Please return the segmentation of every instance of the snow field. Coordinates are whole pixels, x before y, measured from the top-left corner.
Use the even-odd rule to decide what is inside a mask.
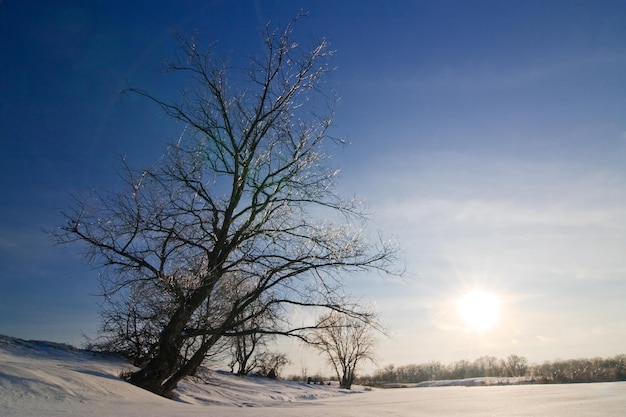
[[[566,417],[598,416],[609,417],[626,416],[626,382],[564,385],[454,386],[418,388],[374,389],[370,390],[359,387],[352,391],[340,390],[335,386],[322,386],[252,377],[241,378],[222,372],[208,371],[180,383],[174,401],[160,397],[126,383],[118,378],[119,372],[133,368],[125,360],[75,349],[68,346],[44,342],[28,342],[0,335],[0,416],[101,416],[105,417],[178,416],[245,416],[268,417],[296,416],[300,417],[343,416],[441,416]]]

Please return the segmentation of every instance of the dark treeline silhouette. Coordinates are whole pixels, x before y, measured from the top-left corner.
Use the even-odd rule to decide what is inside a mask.
[[[418,383],[426,381],[463,379],[467,378],[494,377],[506,378],[513,377],[525,377],[528,382],[541,383],[570,383],[626,381],[626,355],[623,354],[608,358],[575,359],[547,361],[541,364],[535,364],[529,365],[526,358],[513,354],[501,359],[491,356],[482,356],[473,361],[461,360],[445,365],[437,361],[432,361],[425,363],[400,366],[389,365],[376,371],[371,375],[359,377],[359,383],[369,385],[386,385],[404,383]]]

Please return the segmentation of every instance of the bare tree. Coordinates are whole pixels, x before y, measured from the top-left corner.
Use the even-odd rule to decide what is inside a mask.
[[[189,75],[193,85],[178,102],[163,101],[145,91],[130,89],[156,103],[170,117],[185,124],[185,134],[154,167],[136,171],[128,168],[123,176],[125,189],[113,192],[99,192],[77,200],[55,237],[60,243],[77,242],[84,244],[86,257],[95,267],[103,267],[101,279],[106,299],[128,300],[149,297],[146,302],[159,303],[158,330],[146,354],[147,362],[129,377],[129,382],[167,397],[182,378],[193,373],[215,346],[225,337],[249,333],[279,334],[305,338],[307,327],[290,323],[287,312],[292,308],[324,308],[368,320],[370,316],[346,298],[341,286],[346,275],[365,270],[389,271],[397,249],[386,242],[371,242],[364,236],[361,223],[367,216],[358,200],[343,200],[334,192],[337,169],[330,166],[327,151],[335,141],[327,134],[332,118],[332,101],[321,92],[320,82],[330,69],[328,43],[324,40],[305,50],[290,39],[293,21],[283,32],[267,32],[264,58],[252,60],[251,69],[244,74],[244,80],[233,85],[228,79],[238,79],[210,52],[202,52],[193,40],[181,39],[183,57],[170,63],[169,70]],[[282,314],[281,319],[244,326],[269,310]]]
[[[528,362],[526,358],[515,354],[511,354],[502,360],[502,368],[506,371],[507,376],[512,377],[524,376],[528,369]]]
[[[286,354],[282,353],[274,352],[263,352],[258,355],[257,360],[257,370],[261,375],[266,376],[273,379],[279,378],[284,367],[291,363]]]
[[[479,371],[479,376],[490,377],[502,376],[502,368],[499,359],[493,356],[482,356],[474,360],[474,367]]]
[[[258,367],[258,358],[263,354],[266,347],[266,335],[261,333],[240,334],[233,338],[233,342],[231,346],[231,360],[229,364],[232,373],[240,376],[247,375]],[[238,369],[235,371],[235,366]]]
[[[361,362],[374,360],[375,339],[372,333],[373,328],[371,324],[358,318],[331,312],[321,317],[317,328],[313,331],[312,346],[324,353],[335,372],[342,388],[350,389],[355,379],[357,367]]]
[[[268,327],[268,323],[277,321],[278,315],[271,309],[266,309],[263,300],[259,299],[238,317],[240,324],[235,330],[237,334],[231,338],[230,350],[231,354],[231,360],[229,364],[232,372],[240,376],[248,374],[260,366],[260,361],[266,353],[267,342],[276,336],[261,332],[247,331],[257,329],[261,326]],[[249,310],[255,307],[262,309],[265,313],[261,315],[256,315]],[[252,317],[252,319],[245,320],[245,316]]]

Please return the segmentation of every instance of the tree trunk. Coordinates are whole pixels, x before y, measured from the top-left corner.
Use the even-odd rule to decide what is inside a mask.
[[[139,387],[147,390],[159,395],[166,396],[162,384],[170,375],[176,371],[179,353],[177,349],[171,348],[166,350],[161,349],[159,353],[153,358],[143,367],[139,370],[131,374],[128,382]]]
[[[210,348],[214,346],[217,341],[221,337],[216,335],[211,337],[203,342],[199,349],[195,352],[193,356],[188,360],[169,378],[162,385],[162,393],[161,395],[169,398],[179,382],[186,376],[193,375],[203,362]]]
[[[175,311],[160,337],[158,354],[139,370],[131,374],[127,382],[162,396],[168,396],[175,387],[177,382],[189,373],[179,376],[172,387],[170,383],[164,385],[164,383],[184,369],[188,369],[187,365],[180,367],[180,351],[185,339],[183,333],[186,324],[195,310],[199,307],[210,291],[209,287],[202,287],[197,290]],[[197,366],[190,370],[195,371]]]
[[[139,370],[131,374],[127,382],[162,396],[166,396],[163,388],[163,382],[173,374],[177,370],[179,359],[181,342],[179,338],[172,337],[168,338],[162,337],[161,340],[158,354]]]

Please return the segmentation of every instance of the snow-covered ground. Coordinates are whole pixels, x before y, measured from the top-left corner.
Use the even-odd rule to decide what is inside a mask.
[[[116,376],[121,372],[132,367],[122,359],[94,354],[62,345],[44,342],[29,342],[0,335],[0,416],[240,416],[279,417],[283,416],[314,417],[327,416],[540,416],[544,417],[559,416],[626,416],[626,383],[579,384],[565,385],[528,385],[471,387],[458,386],[368,390],[361,387],[353,391],[340,390],[336,386],[315,386],[295,382],[275,381],[256,377],[241,378],[222,372],[210,372],[180,384],[175,401],[164,399],[126,383]]]

